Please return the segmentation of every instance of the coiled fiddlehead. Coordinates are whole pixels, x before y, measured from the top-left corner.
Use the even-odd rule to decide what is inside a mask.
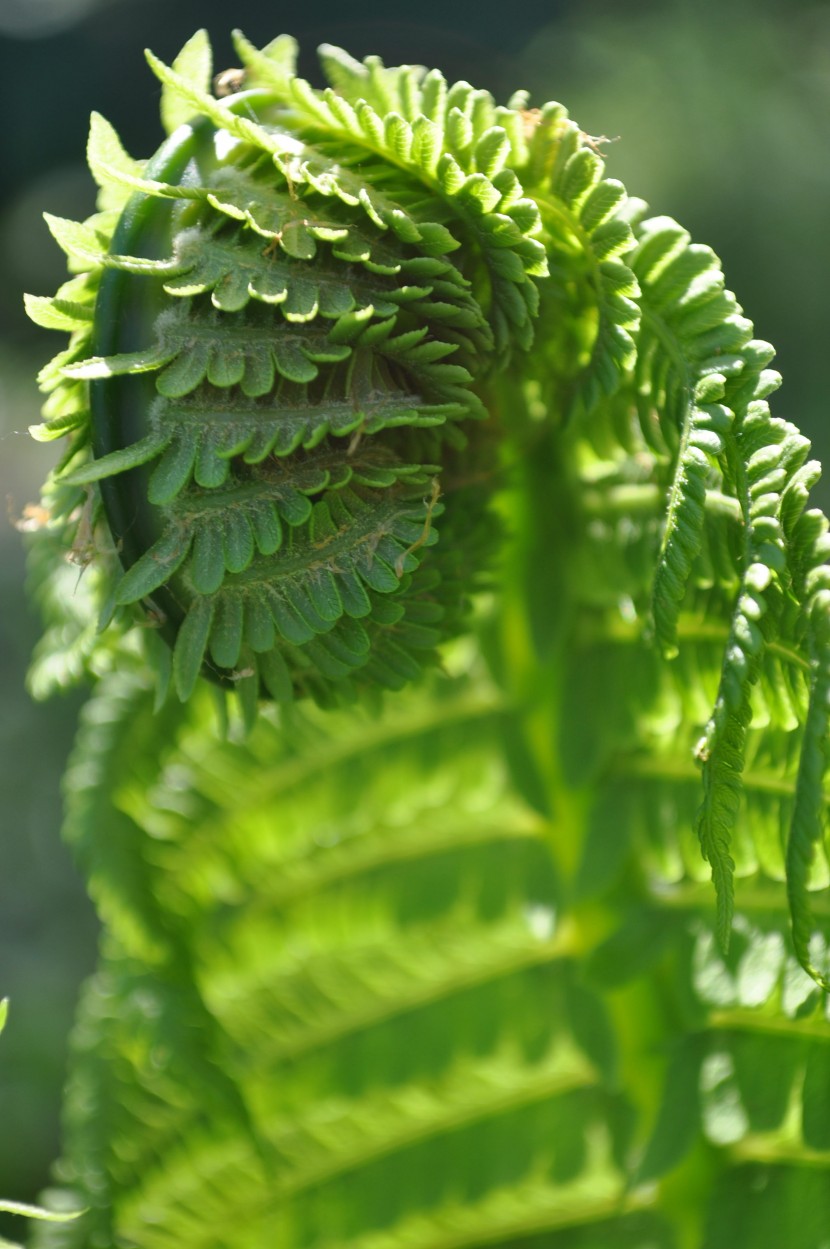
[[[444,134],[444,113],[455,130],[471,125],[457,103],[443,104],[440,82],[411,87],[411,98],[384,120],[368,102],[354,110],[340,94],[320,97],[292,74],[293,45],[282,41],[266,57],[241,44],[255,86],[221,105],[175,71],[152,62],[165,86],[165,116],[205,115],[199,123],[181,126],[138,176],[103,121],[93,120],[89,161],[100,182],[134,191],[116,222],[100,217],[83,226],[50,218],[51,231],[77,264],[93,267],[53,304],[29,304],[41,321],[62,314],[77,328],[70,356],[59,360],[58,406],[65,408],[78,385],[88,383],[89,409],[74,407],[75,443],[59,480],[69,488],[99,483],[107,520],[124,568],[107,589],[106,614],[139,602],[156,613],[162,636],[173,645],[173,680],[180,699],[188,698],[200,671],[236,684],[250,713],[261,692],[278,699],[342,688],[350,679],[396,688],[419,673],[417,657],[457,629],[466,587],[456,596],[454,566],[475,562],[483,524],[480,490],[463,497],[464,520],[434,559],[423,558],[460,507],[443,501],[446,477],[486,473],[488,450],[470,425],[486,415],[473,384],[509,355],[515,339],[527,343],[536,293],[528,275],[545,271],[536,211],[505,168],[505,131],[479,123],[468,144]],[[209,73],[204,40],[198,38],[180,58]],[[67,429],[64,411],[46,432]],[[457,249],[466,259],[463,272],[450,258]]]
[[[506,447],[526,457],[545,439],[558,450],[557,504],[585,563],[533,569],[568,592],[576,652],[592,630],[630,628],[661,672],[701,658],[695,631],[705,617],[719,636],[720,676],[694,678],[714,706],[689,718],[704,779],[696,828],[718,890],[720,940],[729,942],[734,847],[748,732],[761,700],[787,702],[784,721],[805,726],[786,864],[798,957],[823,984],[821,941],[809,920],[808,889],[820,879],[822,784],[827,733],[826,520],[804,506],[817,472],[798,430],[770,414],[765,400],[778,381],[711,254],[664,217],[643,221],[644,207],[605,174],[595,146],[555,103],[533,110],[520,92],[505,107],[463,82],[450,87],[440,74],[321,51],[330,88],[318,91],[294,73],[294,42],[282,37],[260,52],[238,35],[245,89],[219,100],[210,94],[210,50],[198,34],[168,69],[151,56],[170,139],[146,166],[130,160],[109,125],[93,117],[88,159],[102,190],[101,212],[85,224],[48,219],[76,274],[53,300],[29,300],[36,321],[72,332],[70,346],[42,374],[50,396],[40,437],[70,436],[70,447],[49,488],[52,526],[72,536],[87,491],[95,535],[99,493],[107,525],[96,593],[112,637],[138,617],[155,628],[133,632],[184,701],[202,674],[238,690],[247,721],[254,721],[258,699],[337,701],[361,688],[402,686],[459,628],[494,539],[488,501]],[[612,558],[603,565],[594,537],[624,499],[635,506],[625,529],[605,529]],[[80,646],[101,667],[106,641]]]

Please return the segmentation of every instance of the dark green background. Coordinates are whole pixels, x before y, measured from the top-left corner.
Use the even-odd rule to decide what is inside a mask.
[[[89,114],[94,107],[114,122],[133,155],[148,156],[162,138],[157,115],[158,88],[141,55],[147,45],[168,62],[198,25],[209,27],[219,69],[235,63],[227,31],[236,24],[257,44],[286,29],[302,42],[301,71],[318,81],[313,48],[323,40],[342,44],[357,56],[376,51],[389,63],[420,62],[492,90],[502,100],[519,86],[530,88],[536,103],[560,98],[587,133],[608,136],[608,168],[657,212],[675,215],[700,241],[712,244],[758,333],[776,343],[785,383],[774,408],[812,436],[818,456],[830,454],[825,394],[830,319],[824,311],[830,266],[830,5],[779,0],[637,3],[592,0],[513,4],[436,0],[405,8],[388,2],[268,4],[185,0],[0,0],[0,275],[0,495],[10,519],[0,521],[0,798],[0,996],[11,997],[11,1020],[0,1044],[0,1195],[26,1201],[34,1196],[57,1149],[57,1117],[67,1037],[78,981],[94,962],[95,921],[68,856],[59,843],[59,782],[81,697],[35,706],[27,697],[22,679],[37,626],[24,607],[22,542],[11,521],[36,494],[53,452],[30,442],[25,431],[39,416],[34,374],[60,341],[24,321],[21,291],[50,294],[63,278],[62,258],[40,218],[41,211],[81,218],[93,209],[93,189],[82,162]]]

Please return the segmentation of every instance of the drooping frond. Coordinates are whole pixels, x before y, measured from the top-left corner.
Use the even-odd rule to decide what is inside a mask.
[[[643,465],[651,459],[653,479],[666,482],[666,509],[659,534],[654,528],[663,502],[651,484],[641,489],[642,522],[623,520],[624,565],[639,572],[626,584],[609,572],[614,550],[597,567],[608,628],[622,593],[630,603],[631,623],[652,621],[655,644],[678,667],[679,682],[659,675],[659,684],[698,686],[697,705],[684,713],[684,732],[693,735],[696,722],[703,734],[680,739],[682,753],[693,749],[702,772],[703,796],[695,821],[701,848],[710,865],[718,897],[720,940],[728,944],[732,913],[733,837],[741,826],[748,727],[759,718],[778,720],[791,732],[804,721],[807,680],[825,664],[818,645],[804,646],[823,573],[814,571],[823,558],[821,536],[798,520],[806,498],[803,483],[815,479],[814,466],[805,466],[810,445],[791,424],[771,416],[766,399],[781,379],[767,367],[773,349],[755,340],[709,249],[694,246],[676,224],[660,217],[637,227],[638,243],[628,258],[641,287],[642,319],[636,368],[621,395],[614,426],[598,421],[599,431],[584,430],[608,468],[595,489],[599,518],[616,495],[633,504],[632,485],[643,480]],[[804,813],[824,806],[818,774],[822,732],[815,720],[813,761],[809,807],[802,802],[790,836],[811,864],[820,835],[817,815],[808,835]],[[709,682],[713,655],[720,651],[719,676],[710,711],[700,723],[700,637],[706,646]],[[626,686],[617,699],[629,733],[641,694]],[[793,907],[794,926],[802,925],[802,958],[807,911],[805,889]],[[662,667],[657,656],[647,661],[656,680]],[[590,463],[579,471],[596,479],[598,466]],[[783,848],[779,848],[774,871],[781,872]],[[603,447],[602,424],[612,436]],[[642,594],[651,585],[650,607]]]

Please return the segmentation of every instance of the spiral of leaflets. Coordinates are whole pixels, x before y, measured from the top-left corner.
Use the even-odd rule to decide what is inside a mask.
[[[262,693],[279,701],[308,693],[323,701],[363,684],[399,688],[460,624],[470,587],[455,584],[487,534],[486,493],[463,491],[463,477],[484,476],[492,453],[475,428],[486,413],[473,385],[520,344],[528,345],[538,293],[530,277],[547,271],[537,209],[506,165],[511,141],[485,96],[466,86],[449,92],[443,78],[360,68],[351,93],[342,92],[342,76],[357,75],[351,63],[333,50],[324,58],[339,91],[316,92],[293,72],[294,42],[282,38],[261,54],[240,40],[249,87],[221,102],[209,94],[210,49],[200,34],[183,51],[172,70],[150,59],[163,84],[162,114],[172,136],[151,161],[139,167],[126,156],[108,123],[93,117],[88,161],[102,188],[103,211],[84,224],[48,217],[49,227],[79,273],[53,300],[29,299],[29,311],[41,324],[72,330],[71,345],[42,374],[51,395],[41,438],[72,432],[71,449],[57,476],[55,513],[78,508],[70,492],[98,484],[118,560],[105,591],[104,620],[138,603],[172,647],[172,681],[179,698],[188,698],[200,673],[235,687],[250,718]]]

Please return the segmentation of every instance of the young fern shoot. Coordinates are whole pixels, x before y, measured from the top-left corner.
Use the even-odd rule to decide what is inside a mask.
[[[29,315],[70,342],[40,375],[47,398],[38,439],[66,438],[64,458],[46,483],[48,521],[32,538],[33,580],[50,628],[34,661],[37,688],[104,675],[106,693],[83,738],[97,781],[78,769],[68,832],[87,865],[119,953],[87,1001],[83,1036],[102,1028],[112,1058],[124,1043],[108,992],[129,1003],[147,964],[165,985],[159,1017],[199,1036],[198,1071],[223,1068],[215,1105],[246,1138],[245,1165],[221,1144],[209,1157],[262,1234],[271,1178],[255,1189],[284,1147],[299,1176],[314,1148],[255,1110],[230,1006],[237,990],[212,940],[245,897],[260,923],[271,905],[297,925],[297,950],[320,935],[302,927],[302,907],[364,871],[394,873],[390,864],[429,852],[405,841],[408,801],[370,765],[386,758],[392,777],[410,732],[423,774],[405,773],[414,792],[434,781],[449,794],[464,854],[475,841],[532,839],[549,812],[577,918],[561,940],[550,900],[526,905],[538,945],[492,947],[505,975],[550,957],[558,1000],[573,1026],[564,1064],[515,1083],[516,1142],[540,1133],[517,1109],[617,1079],[589,1040],[598,1018],[570,964],[592,944],[580,934],[580,898],[602,894],[633,846],[630,879],[643,891],[643,912],[607,939],[636,945],[678,940],[671,976],[689,976],[689,999],[711,1007],[729,977],[702,974],[714,959],[735,958],[757,918],[740,900],[743,882],[787,893],[794,957],[822,991],[830,989],[827,935],[812,902],[830,870],[824,828],[830,714],[828,520],[808,504],[819,472],[807,442],[767,401],[779,383],[772,355],[726,287],[717,257],[608,177],[596,145],[555,102],[532,108],[524,92],[502,104],[437,72],[321,48],[322,90],[296,75],[296,46],[286,35],[260,50],[236,34],[241,70],[214,92],[209,39],[195,34],[169,68],[149,53],[168,139],[148,162],[131,158],[111,126],[93,115],[87,158],[100,190],[99,211],[84,224],[46,216],[73,274],[54,298],[29,297]],[[292,811],[296,777],[316,776],[318,755],[335,775],[348,754],[349,723],[377,810],[403,810],[389,847],[376,846],[370,816],[355,834],[355,858],[320,824],[319,843],[294,861],[293,850],[268,845],[263,810],[278,797]],[[339,1019],[324,973],[309,954],[308,983],[286,953],[279,980],[287,997],[262,1006],[283,1021],[272,1047],[300,1069],[306,1058],[365,1025]],[[174,1210],[186,1241],[189,1179],[123,1178],[118,1159],[93,1172],[119,1214],[99,1224],[100,1243],[119,1225],[124,1235],[154,1246],[153,1212]],[[655,1197],[633,1185],[675,1134],[673,1166],[690,1137],[659,1117],[641,1167],[628,1161],[612,1110],[589,1107],[612,1160],[602,1218],[636,1217]],[[524,1189],[506,1183],[493,1222],[508,1243],[533,1229],[583,1226],[575,1189],[530,1192],[527,1225],[514,1222]],[[459,796],[476,767],[510,778],[500,831],[483,832]],[[403,1101],[390,1117],[372,1101],[374,1142],[352,1143],[368,1169],[418,1138]],[[141,703],[152,672],[160,741],[145,779],[159,812],[112,761],[151,732]],[[344,1101],[328,1107],[344,1115],[306,1179],[281,1178],[288,1202],[351,1166],[336,1141],[352,1139]],[[64,560],[83,517],[94,556],[81,605],[62,602]],[[382,1248],[382,1235],[324,1231],[306,1211],[278,1242]],[[207,743],[205,690],[239,707],[248,740]],[[696,1021],[671,1062],[704,1094],[716,1059],[696,1038]],[[401,1213],[400,1244],[473,1245],[490,1215],[444,1239]],[[359,949],[347,947],[366,1029],[399,1009],[361,979]],[[470,988],[453,946],[437,957],[432,1005]],[[118,850],[95,841],[99,788],[113,785]],[[424,1113],[458,1134],[475,1123],[465,1084],[449,1127],[426,1094]],[[389,953],[400,1010],[418,1010],[417,982]],[[823,1167],[830,1145],[806,1108],[801,1146]],[[195,814],[191,847],[170,776],[187,774]],[[460,678],[462,633],[479,637],[473,676]],[[715,892],[712,930],[696,883],[711,873]],[[255,933],[243,948],[265,967],[267,941]],[[83,1050],[76,1103],[90,1079],[90,1046]],[[780,1002],[803,974],[793,960]],[[269,973],[242,988],[256,1002]],[[696,919],[678,928],[691,892]]]

